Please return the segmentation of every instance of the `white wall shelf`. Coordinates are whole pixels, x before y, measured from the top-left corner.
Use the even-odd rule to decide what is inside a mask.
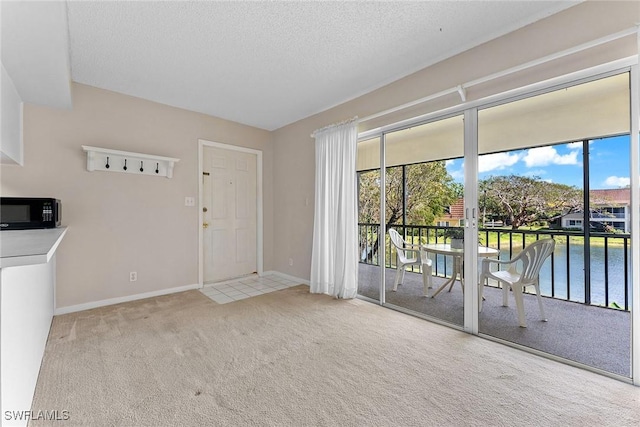
[[[148,175],[163,176],[168,178],[172,178],[174,165],[180,159],[154,155],[87,146],[83,145],[82,148],[87,154],[87,171],[98,171],[121,172],[142,175]]]

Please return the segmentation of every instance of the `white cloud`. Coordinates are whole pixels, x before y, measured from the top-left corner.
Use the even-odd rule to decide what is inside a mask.
[[[499,170],[504,169],[513,165],[518,162],[520,158],[520,154],[496,153],[492,154],[482,155],[478,157],[478,168],[479,172],[486,172],[494,170]]]
[[[573,165],[578,164],[578,151],[572,151],[564,155],[559,154],[554,147],[546,146],[529,149],[523,159],[527,167],[544,166],[552,164],[561,165]]]
[[[606,186],[619,187],[625,187],[630,185],[630,178],[626,177],[609,176],[604,182],[605,187]]]
[[[464,172],[463,168],[458,169],[460,170],[453,170],[449,171],[449,174],[453,177],[451,178],[462,180],[464,179]]]
[[[459,180],[464,180],[464,161],[461,161],[459,166],[455,164],[457,159],[452,159],[448,160],[445,160],[445,165],[449,173],[454,179]]]

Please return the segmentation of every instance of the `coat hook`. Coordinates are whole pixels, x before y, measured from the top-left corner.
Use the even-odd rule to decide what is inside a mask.
[[[110,168],[109,162],[109,158],[107,155],[106,159],[106,163],[105,168],[108,169]]]
[[[123,170],[125,170],[126,172],[127,168],[127,159],[124,159],[124,165]]]
[[[159,163],[156,163],[156,168],[155,173],[158,174],[159,172]]]
[[[141,161],[140,170],[140,172],[143,172],[144,171],[143,166],[143,161]]]

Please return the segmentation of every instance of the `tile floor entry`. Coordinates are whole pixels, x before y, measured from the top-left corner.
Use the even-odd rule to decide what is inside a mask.
[[[243,277],[236,280],[220,282],[221,283],[205,284],[200,291],[217,303],[223,304],[283,289],[302,284],[299,282],[293,281],[274,274],[270,274],[262,277],[255,275]]]

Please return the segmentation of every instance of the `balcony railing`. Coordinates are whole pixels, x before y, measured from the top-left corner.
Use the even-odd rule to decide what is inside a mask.
[[[506,260],[511,258],[532,242],[544,238],[550,237],[556,240],[556,249],[539,274],[542,294],[558,299],[630,311],[630,234],[590,232],[590,244],[586,247],[584,235],[578,231],[544,230],[535,231],[486,228],[480,228],[478,239],[480,245],[493,247],[500,251],[500,259]],[[451,227],[407,225],[392,225],[408,242],[419,243],[445,243],[444,231]],[[359,223],[360,262],[373,265],[380,265],[377,248],[379,236],[379,224]],[[434,274],[447,277],[452,272],[451,260],[437,255],[434,259]],[[396,267],[396,253],[387,236],[385,236],[386,257],[385,266],[391,268]],[[419,266],[411,266],[409,271],[420,272]]]

